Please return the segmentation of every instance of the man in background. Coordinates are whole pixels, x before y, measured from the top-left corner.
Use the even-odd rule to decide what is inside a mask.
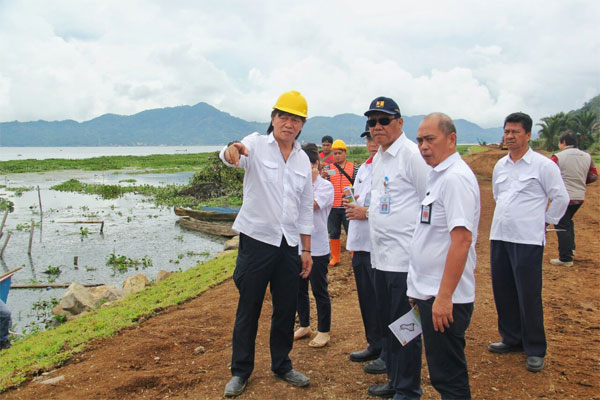
[[[319,154],[320,162],[324,164],[332,164],[334,161],[333,154],[331,150],[331,147],[333,143],[333,139],[331,136],[327,135],[322,137],[322,150]]]
[[[334,198],[333,207],[329,215],[328,222],[328,229],[330,241],[331,257],[329,266],[335,266],[340,262],[341,248],[341,231],[342,225],[348,235],[348,222],[342,202],[344,194],[344,188],[353,185],[357,171],[357,167],[351,162],[347,160],[347,147],[344,141],[338,139],[334,141],[331,147],[334,159],[334,163],[326,166],[321,175],[332,183],[334,190]]]
[[[362,164],[358,170],[354,186],[354,194],[357,202],[347,202],[344,198],[344,205],[346,209],[346,216],[349,221],[346,249],[353,252],[352,263],[361,314],[365,331],[366,340],[368,345],[366,349],[355,351],[350,354],[350,360],[356,362],[372,361],[364,366],[365,372],[373,374],[383,374],[387,372],[385,360],[384,329],[377,314],[374,280],[374,270],[371,264],[371,250],[369,230],[368,212],[371,200],[371,192],[372,162],[379,146],[371,137],[368,124],[360,136],[366,139],[366,146],[370,157]]]
[[[557,165],[548,158],[532,150],[529,146],[531,136],[532,118],[521,111],[507,116],[504,123],[504,141],[508,149],[508,154],[499,160],[494,167],[492,179],[493,196],[496,202],[490,234],[490,249],[492,286],[498,317],[498,328],[502,341],[489,344],[488,351],[495,353],[523,352],[527,355],[526,370],[538,372],[544,368],[547,345],[544,328],[542,293],[542,263],[546,229],[547,224],[557,224],[564,214],[568,204],[568,195]],[[547,207],[549,198],[552,203]]]
[[[573,217],[584,202],[586,190],[586,185],[595,182],[598,178],[598,173],[592,158],[589,154],[577,148],[577,140],[574,133],[569,132],[562,134],[559,138],[559,146],[560,152],[552,156],[552,160],[558,164],[564,182],[569,196],[569,204],[565,213],[556,225],[559,250],[559,258],[550,260],[550,264],[569,267],[573,265],[573,258],[575,250],[575,239]]]

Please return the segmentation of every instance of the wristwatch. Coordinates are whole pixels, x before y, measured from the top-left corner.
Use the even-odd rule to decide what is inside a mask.
[[[368,221],[369,215],[369,210],[368,208],[365,212],[365,217]]]

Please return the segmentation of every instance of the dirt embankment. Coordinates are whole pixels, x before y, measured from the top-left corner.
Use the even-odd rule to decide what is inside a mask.
[[[557,242],[554,234],[549,234],[544,259],[544,302],[546,331],[549,343],[546,368],[540,373],[526,372],[524,354],[495,355],[487,351],[488,343],[499,339],[496,327],[496,313],[491,290],[488,237],[494,205],[491,194],[491,171],[496,160],[507,153],[495,150],[467,157],[481,182],[482,209],[477,248],[477,295],[472,322],[467,333],[467,356],[473,397],[479,399],[581,399],[600,398],[600,230],[600,184],[589,185],[587,200],[576,216],[577,252],[574,266],[569,268],[551,266],[548,260],[557,256]],[[30,382],[1,395],[5,399],[102,399],[147,398],[217,399],[222,397],[223,389],[230,376],[231,335],[238,295],[230,280],[189,302],[170,309],[109,339],[95,342],[88,350],[56,370],[47,378],[64,375],[64,380],[54,385],[44,385]],[[323,349],[309,348],[306,340],[297,342],[291,354],[295,368],[307,374],[313,380],[307,389],[293,388],[272,376],[268,349],[271,302],[267,292],[257,338],[255,370],[241,399],[365,399],[367,385],[385,382],[383,377],[363,374],[362,365],[348,361],[348,353],[365,345],[349,254],[345,252],[340,266],[330,270],[330,282],[332,301],[332,342]],[[423,399],[440,398],[429,383],[425,360],[422,375]],[[196,354],[194,350],[200,346],[205,348],[204,354]],[[315,312],[313,303],[312,316],[316,327]]]

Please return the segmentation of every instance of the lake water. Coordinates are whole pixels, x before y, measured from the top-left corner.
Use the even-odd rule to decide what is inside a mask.
[[[0,249],[10,231],[10,238],[0,263],[0,273],[19,267],[24,267],[13,276],[13,283],[43,283],[51,281],[51,277],[43,272],[51,266],[61,268],[55,283],[104,283],[121,288],[124,278],[141,272],[153,280],[160,269],[170,271],[185,270],[213,257],[223,249],[225,238],[208,235],[184,229],[176,223],[178,219],[171,207],[156,207],[151,198],[133,194],[127,194],[117,199],[106,200],[94,195],[54,191],[50,187],[72,178],[87,183],[155,185],[187,184],[194,172],[184,172],[169,174],[138,174],[119,171],[106,171],[94,172],[77,170],[38,173],[9,174],[0,176],[0,195],[14,202],[14,212],[9,213],[0,243]],[[13,314],[14,331],[30,330],[39,318],[32,308],[35,302],[56,298],[60,300],[66,289],[11,289],[7,303]],[[132,270],[126,273],[115,273],[106,265],[107,257],[112,253],[135,259],[146,257],[152,260],[152,266],[138,271]],[[41,216],[37,190],[24,191],[21,195],[7,189],[13,187],[36,187],[40,186],[43,212]],[[19,153],[28,158],[52,153],[38,148],[18,148],[32,151]],[[31,257],[27,253],[32,219],[35,225]],[[96,224],[71,223],[86,220],[104,221],[104,234],[100,233],[100,226]],[[176,148],[144,148],[144,154],[157,154],[157,149],[168,150],[171,155]],[[100,148],[106,153],[123,152],[123,148]],[[68,150],[64,156],[75,158],[76,148],[62,148]],[[188,147],[189,151],[198,152],[198,148]],[[129,179],[135,179],[135,183],[121,181]],[[78,257],[78,266],[74,265],[74,257]],[[82,234],[82,229],[87,229],[88,234]]]
[[[65,159],[80,159],[104,156],[126,155],[139,156],[157,154],[170,154],[201,153],[219,151],[224,146],[116,146],[82,147],[0,147],[0,161],[16,160],[60,158]]]

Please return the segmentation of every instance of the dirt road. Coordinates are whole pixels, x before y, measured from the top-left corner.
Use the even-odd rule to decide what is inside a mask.
[[[538,374],[525,371],[525,356],[521,354],[496,355],[487,351],[488,343],[499,339],[496,326],[496,313],[491,290],[488,237],[494,205],[491,195],[491,173],[494,163],[503,153],[498,150],[467,157],[479,179],[482,197],[482,210],[477,247],[477,295],[472,322],[467,333],[467,357],[473,397],[479,399],[581,399],[600,398],[600,184],[589,186],[587,200],[575,217],[577,237],[577,251],[575,266],[568,268],[552,266],[547,261],[558,256],[555,234],[549,234],[544,259],[544,287],[543,292],[548,350],[546,368]],[[2,394],[2,399],[102,399],[143,398],[217,399],[222,397],[224,386],[230,377],[231,335],[238,295],[232,281],[228,281],[185,304],[168,309],[160,314],[109,339],[95,342],[87,351],[43,378],[65,377],[57,384],[43,385],[30,381],[18,388]],[[362,365],[348,361],[348,353],[365,345],[355,286],[348,253],[343,253],[343,263],[330,271],[332,303],[332,342],[323,349],[309,348],[307,340],[297,341],[291,354],[294,367],[311,377],[311,386],[305,389],[294,388],[273,377],[269,369],[268,334],[271,310],[268,293],[264,304],[257,342],[255,370],[241,399],[365,399],[367,386],[384,382],[384,377],[363,374]],[[429,383],[425,361],[422,375],[423,399],[440,398]],[[205,349],[201,355],[194,352],[200,345]],[[313,304],[313,327],[315,313]]]

